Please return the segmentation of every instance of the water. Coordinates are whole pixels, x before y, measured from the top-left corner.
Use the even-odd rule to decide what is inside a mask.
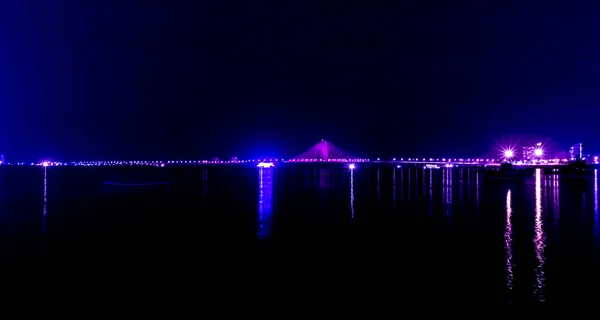
[[[538,172],[524,182],[484,180],[475,169],[370,168],[365,164],[356,169],[292,167],[271,169],[210,167],[206,168],[0,168],[0,260],[7,276],[3,286],[15,292],[49,294],[46,298],[93,304],[100,292],[110,292],[111,304],[159,303],[181,306],[210,301],[242,301],[254,306],[284,303],[320,303],[351,306],[391,303],[410,306],[421,303],[461,306],[483,305],[556,305],[591,302],[597,299],[599,257],[598,176],[597,170],[585,180],[570,180]],[[170,187],[132,189],[103,187],[102,180],[109,178],[171,180]]]

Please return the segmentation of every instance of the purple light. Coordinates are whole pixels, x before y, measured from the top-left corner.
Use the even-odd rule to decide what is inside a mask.
[[[534,150],[534,151],[535,156],[539,156],[538,157],[543,155],[543,150],[540,148],[538,148]]]
[[[348,168],[351,170],[357,169],[356,168],[355,164],[349,164]]]
[[[505,158],[511,158],[515,155],[514,154],[513,150],[508,149],[510,150],[505,150],[504,153]]]
[[[48,162],[44,162],[42,163],[43,167],[48,167],[49,165],[49,163]]]

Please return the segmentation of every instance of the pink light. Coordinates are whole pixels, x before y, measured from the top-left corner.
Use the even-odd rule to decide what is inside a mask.
[[[543,150],[540,148],[538,148],[534,150],[534,151],[535,156],[539,156],[538,157],[543,155]]]
[[[509,149],[510,150],[505,150],[504,153],[505,158],[512,158],[514,156],[514,152],[513,151]]]

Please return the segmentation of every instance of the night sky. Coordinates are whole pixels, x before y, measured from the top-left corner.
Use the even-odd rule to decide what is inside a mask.
[[[211,1],[3,0],[0,5],[0,151],[9,159],[103,160],[120,159],[142,159],[155,160],[273,156],[293,158],[323,138],[357,156],[373,157],[412,156],[467,157],[483,155],[501,143],[519,138],[526,142],[543,141],[563,150],[580,139],[600,148],[600,19],[600,3],[568,1],[557,2],[525,1],[532,5],[512,5],[499,1],[392,1],[379,7],[367,1],[299,1],[293,6],[290,1]]]

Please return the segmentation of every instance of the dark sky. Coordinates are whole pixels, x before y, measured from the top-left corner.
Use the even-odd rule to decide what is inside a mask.
[[[31,159],[182,159],[219,157],[296,156],[323,138],[358,156],[476,156],[485,154],[500,140],[532,137],[563,148],[581,139],[599,146],[600,100],[600,6],[590,2],[562,1],[551,2],[525,1],[531,5],[511,5],[504,1],[390,1],[388,5],[375,5],[368,1],[299,1],[293,6],[290,1],[202,1],[4,0],[0,5],[0,149],[8,158]]]

